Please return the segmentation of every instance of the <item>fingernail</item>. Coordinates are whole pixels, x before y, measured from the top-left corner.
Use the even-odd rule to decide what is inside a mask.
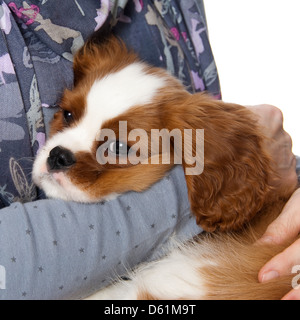
[[[263,274],[262,278],[262,282],[265,282],[279,277],[279,273],[276,271],[270,271],[268,272],[264,274]]]

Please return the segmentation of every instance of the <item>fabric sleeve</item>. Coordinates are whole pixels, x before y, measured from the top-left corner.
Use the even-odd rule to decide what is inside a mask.
[[[190,213],[186,187],[182,167],[176,166],[167,177],[157,183],[147,191],[142,193],[130,192],[114,200],[93,204],[83,204],[53,200],[44,200],[24,204],[16,203],[0,211],[0,265],[6,270],[5,289],[0,290],[0,299],[81,299],[107,285],[118,275],[124,275],[127,269],[132,267],[143,261],[153,260],[160,252],[160,248],[165,247],[167,242],[174,236],[178,239],[184,240],[189,239],[201,231]]]

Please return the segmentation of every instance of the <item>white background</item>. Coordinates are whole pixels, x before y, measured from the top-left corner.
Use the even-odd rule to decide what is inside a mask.
[[[292,137],[294,144],[293,151],[300,156],[300,101],[299,97],[300,89],[300,0],[204,0],[207,18],[209,37],[219,73],[223,100],[229,102],[233,102],[246,105],[267,103],[275,105],[283,111],[284,117],[284,128]]]

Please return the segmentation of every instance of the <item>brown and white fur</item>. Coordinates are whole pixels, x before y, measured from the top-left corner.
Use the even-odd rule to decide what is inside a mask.
[[[180,82],[164,70],[152,67],[143,62],[118,39],[113,36],[103,36],[100,41],[92,39],[76,54],[74,61],[74,88],[65,92],[60,104],[61,110],[55,115],[51,129],[51,137],[36,159],[33,172],[34,181],[51,197],[84,202],[95,202],[105,199],[110,199],[130,190],[141,192],[163,177],[173,164],[99,164],[96,159],[96,150],[103,142],[98,141],[99,131],[105,128],[112,129],[118,135],[119,121],[127,121],[128,130],[140,128],[150,134],[151,129],[198,129],[204,129],[204,169],[201,175],[186,175],[189,200],[198,224],[207,231],[192,241],[174,246],[167,256],[155,262],[140,266],[130,274],[130,281],[119,282],[90,297],[97,299],[278,299],[291,289],[291,276],[260,284],[257,279],[258,272],[265,262],[282,250],[284,246],[261,245],[256,242],[267,226],[281,211],[285,203],[295,189],[296,185],[283,185],[275,174],[276,170],[265,147],[265,139],[253,113],[244,107],[215,100],[203,93],[189,94]],[[191,167],[183,157],[183,169]],[[193,152],[196,147],[193,140]]]

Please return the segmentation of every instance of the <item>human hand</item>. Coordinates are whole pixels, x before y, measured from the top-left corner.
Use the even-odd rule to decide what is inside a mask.
[[[271,105],[264,104],[262,105],[250,106],[249,109],[257,115],[258,123],[262,126],[264,135],[268,138],[266,141],[266,147],[270,154],[276,166],[276,170],[280,177],[281,182],[285,185],[296,185],[297,181],[296,166],[296,161],[295,157],[292,152],[292,140],[290,136],[283,128],[283,115],[280,109]]]
[[[300,283],[296,283],[300,276],[296,274],[300,269],[300,238],[299,238],[283,251],[274,257],[262,267],[259,273],[258,278],[261,283],[283,275],[291,274],[291,272],[295,273],[295,288],[291,290],[288,294],[282,298],[286,300],[300,300]],[[292,196],[277,219],[269,225],[264,235],[259,241],[261,243],[270,243],[279,244],[295,240],[300,231],[300,189],[297,189]]]
[[[285,274],[291,274],[292,268],[300,264],[300,239],[293,241],[300,232],[300,213],[297,212],[300,210],[300,188],[292,196],[279,216],[274,222],[270,224],[262,238],[258,241],[262,243],[273,243],[277,244],[284,243],[288,241],[293,242],[289,247],[266,263],[259,272],[258,278],[260,282],[267,281]],[[296,186],[297,182],[296,165],[296,159],[292,152],[292,141],[290,136],[283,128],[283,116],[281,110],[271,105],[256,105],[248,108],[257,115],[258,123],[262,126],[264,135],[267,137],[266,142],[266,147],[276,166],[276,170],[280,177],[281,183],[290,186]],[[300,299],[300,289],[293,289],[282,299]]]

